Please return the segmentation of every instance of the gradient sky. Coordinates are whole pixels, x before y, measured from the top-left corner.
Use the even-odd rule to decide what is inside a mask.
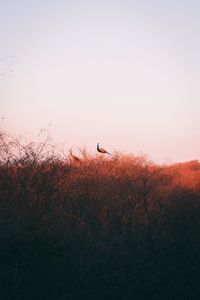
[[[27,136],[35,135],[42,128],[47,128],[51,122],[50,132],[56,141],[65,143],[69,146],[78,146],[86,145],[92,152],[98,142],[110,151],[116,150],[134,154],[145,153],[157,162],[170,162],[200,159],[200,17],[200,0],[195,0],[156,0],[143,0],[139,1],[129,0],[74,1],[26,0],[5,0],[0,2],[0,38],[0,113],[5,119],[0,119],[0,127],[9,131]],[[10,55],[7,59],[1,59]]]

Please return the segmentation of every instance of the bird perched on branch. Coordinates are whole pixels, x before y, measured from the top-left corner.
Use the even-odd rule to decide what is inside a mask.
[[[71,156],[76,163],[81,163],[81,159],[74,155],[73,154],[71,149],[69,149],[69,152]]]
[[[97,145],[97,151],[104,154],[108,154],[111,155],[109,152],[104,149],[99,147],[99,142]]]

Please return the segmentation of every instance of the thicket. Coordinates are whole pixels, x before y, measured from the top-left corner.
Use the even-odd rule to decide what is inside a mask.
[[[100,156],[92,157],[82,150],[81,161],[75,161],[70,154],[64,158],[56,154],[48,139],[41,143],[24,143],[22,139],[11,138],[2,133],[0,137],[0,300],[40,299],[49,300],[84,299],[200,299],[200,165],[199,161],[170,165],[156,165],[147,158],[116,153],[110,157]]]

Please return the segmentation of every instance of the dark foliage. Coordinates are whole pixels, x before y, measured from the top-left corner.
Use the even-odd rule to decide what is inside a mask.
[[[84,299],[199,299],[200,291],[200,163],[196,161],[168,166],[157,166],[143,157],[115,155],[108,159],[102,157],[91,158],[85,153],[79,164],[69,157],[65,161],[49,151],[46,142],[39,145],[31,143],[24,145],[1,134],[0,184],[0,299],[5,300],[40,299],[49,300]]]

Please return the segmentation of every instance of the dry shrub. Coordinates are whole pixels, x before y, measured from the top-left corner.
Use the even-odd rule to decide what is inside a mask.
[[[134,299],[152,299],[160,299],[189,298],[198,296],[199,290],[196,275],[199,271],[200,181],[200,163],[196,161],[168,166],[156,165],[147,158],[115,153],[112,157],[98,156],[92,157],[83,149],[81,153],[81,162],[74,161],[70,155],[64,158],[56,152],[48,136],[41,144],[32,141],[26,142],[21,138],[12,138],[2,133],[0,137],[0,217],[1,289],[2,299]],[[196,279],[195,283],[191,278]]]

